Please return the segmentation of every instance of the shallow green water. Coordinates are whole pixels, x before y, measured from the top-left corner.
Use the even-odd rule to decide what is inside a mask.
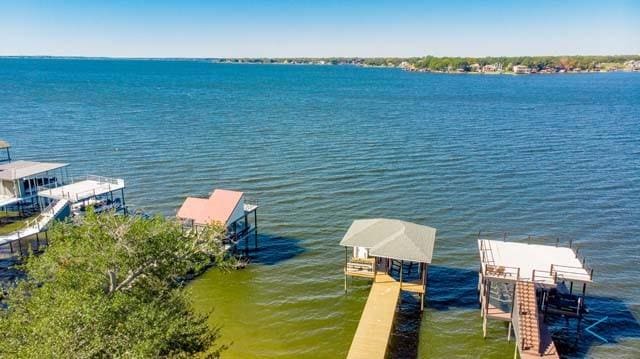
[[[544,234],[575,240],[596,272],[588,303],[592,311],[585,325],[609,315],[609,319],[594,329],[611,343],[607,344],[585,333],[574,346],[561,327],[552,328],[565,353],[578,357],[640,357],[639,289],[640,177],[640,78],[637,74],[597,74],[545,76],[454,76],[405,73],[401,71],[344,67],[254,66],[217,65],[203,62],[0,60],[0,137],[13,143],[15,158],[70,162],[73,174],[92,173],[126,178],[128,205],[172,216],[187,195],[204,196],[215,188],[239,189],[260,200],[260,248],[248,269],[230,273],[209,272],[189,284],[196,307],[205,312],[213,310],[211,322],[222,326],[223,340],[233,344],[224,357],[337,358],[346,354],[368,293],[367,281],[353,281],[348,295],[343,292],[342,263],[344,252],[337,244],[353,219],[371,217],[399,218],[438,228],[438,237],[429,282],[427,308],[420,318],[414,298],[404,296],[391,350],[391,357],[468,358],[509,358],[514,347],[506,342],[506,329],[499,323],[491,323],[489,339],[483,340],[476,296],[478,259],[474,234],[479,230],[502,230],[518,234]]]

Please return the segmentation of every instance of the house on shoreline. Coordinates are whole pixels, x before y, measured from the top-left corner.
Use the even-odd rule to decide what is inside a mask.
[[[124,192],[125,187],[124,180],[90,175],[79,178],[70,177],[68,170],[69,164],[63,163],[12,160],[10,153],[10,145],[5,141],[0,141],[1,150],[7,154],[0,163],[0,246],[8,244],[13,253],[13,242],[18,242],[18,246],[22,246],[21,239],[28,240],[47,230],[52,221],[75,215],[82,215],[90,205],[97,211],[112,210],[118,212],[126,212]]]
[[[531,73],[531,69],[527,66],[523,65],[514,65],[512,69],[514,74],[527,74]]]

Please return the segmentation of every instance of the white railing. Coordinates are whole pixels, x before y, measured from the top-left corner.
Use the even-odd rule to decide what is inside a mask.
[[[483,263],[486,263],[494,266],[495,262],[491,246],[489,241],[481,239],[480,241],[480,245],[482,260]]]
[[[550,273],[558,280],[568,280],[591,281],[593,277],[593,270],[588,270],[583,267],[577,267],[562,265],[552,264],[550,269]]]
[[[0,241],[5,243],[16,240],[36,234],[45,229],[50,223],[69,203],[67,200],[58,200],[51,203],[34,218],[26,222],[22,229],[17,230],[12,233],[0,237]]]
[[[593,281],[593,269],[587,266],[585,257],[579,253],[579,248],[573,245],[573,241],[570,239],[568,247],[574,252],[576,258],[582,263],[582,267],[575,267],[562,265],[552,264],[550,270],[541,270],[537,269],[532,271],[532,281],[536,281],[548,283],[555,283],[559,280],[568,280]],[[528,243],[536,242],[544,244],[551,242],[557,247],[560,246],[560,237],[536,236],[531,235],[525,236],[512,236],[506,232],[478,232],[478,239],[480,243],[481,261],[488,266],[493,266],[495,263],[491,246],[490,241],[486,239],[481,239],[481,235],[487,236],[500,237],[504,241],[512,241]],[[503,267],[495,267],[497,270],[498,277],[516,277],[520,280],[520,274],[515,272],[515,268]]]
[[[116,178],[111,178],[102,176],[92,175],[87,175],[85,180],[90,180],[95,181],[101,183],[107,183],[115,185],[119,185],[120,184],[120,180]]]
[[[70,181],[65,181],[64,184],[60,184],[54,187],[48,186],[41,186],[42,190],[39,191],[42,195],[57,198],[67,199],[71,201],[75,202],[92,197],[123,188],[124,188],[124,181],[121,179],[92,175],[88,175],[85,177],[78,180],[71,178]],[[101,187],[99,188],[95,188],[83,191],[65,191],[59,188],[63,186],[79,182],[83,181],[91,181],[98,182]]]
[[[513,280],[515,281],[520,280],[520,268],[518,267],[499,266],[491,265],[485,265],[483,275],[486,277],[490,277],[500,279],[509,280]]]

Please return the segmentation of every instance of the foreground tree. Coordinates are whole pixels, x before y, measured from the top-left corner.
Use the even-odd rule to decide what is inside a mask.
[[[219,336],[219,330],[208,325],[206,316],[194,312],[181,285],[184,278],[208,265],[211,258],[221,258],[221,240],[223,233],[222,227],[211,227],[199,234],[183,232],[180,224],[159,217],[150,219],[90,213],[79,223],[66,223],[55,226],[51,233],[50,245],[43,255],[30,257],[23,268],[27,277],[8,290],[4,301],[5,309],[0,311],[0,330],[4,334],[0,344],[0,357],[32,358],[37,357],[71,357],[80,358],[103,357],[186,357],[198,354],[205,357],[216,358],[224,347],[215,343]]]

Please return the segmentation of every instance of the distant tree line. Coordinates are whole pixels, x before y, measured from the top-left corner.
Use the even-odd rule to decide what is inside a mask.
[[[567,69],[574,68],[581,68],[587,70],[591,70],[596,68],[601,64],[622,64],[627,61],[632,60],[640,60],[640,55],[616,55],[614,56],[532,56],[510,57],[487,57],[477,58],[469,57],[465,58],[461,57],[440,57],[428,56],[416,59],[410,59],[408,62],[418,68],[423,68],[433,70],[459,69],[468,70],[472,64],[477,64],[481,66],[487,65],[500,64],[506,69],[510,69],[514,65],[522,65],[540,70],[546,67]]]
[[[426,69],[434,71],[460,70],[469,71],[472,65],[478,64],[479,66],[500,64],[505,70],[510,71],[513,65],[521,65],[540,70],[546,68],[570,69],[579,68],[586,70],[593,70],[602,65],[609,66],[623,65],[626,61],[633,60],[640,61],[640,55],[583,56],[577,55],[575,56],[548,56],[490,57],[438,57],[432,56],[403,58],[397,57],[362,58],[356,57],[351,58],[345,57],[313,58],[302,57],[298,58],[241,58],[217,59],[222,62],[263,63],[267,64],[280,63],[318,64],[338,65],[343,64],[375,66],[399,66],[404,63],[417,69]]]

